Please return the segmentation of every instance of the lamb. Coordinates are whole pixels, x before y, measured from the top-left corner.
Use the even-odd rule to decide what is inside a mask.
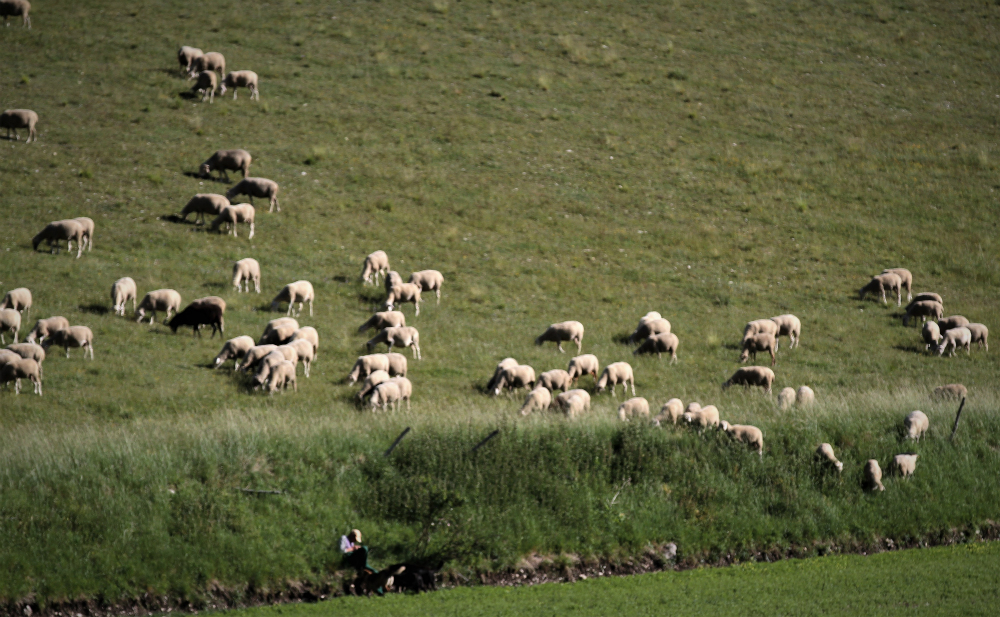
[[[494,373],[488,382],[486,387],[486,391],[494,391],[504,370],[519,365],[516,359],[508,357],[502,360],[496,365]]]
[[[287,390],[288,385],[293,386],[293,390],[297,392],[297,382],[295,369],[295,365],[291,362],[286,360],[274,367],[271,371],[268,386],[269,393],[272,397],[274,393],[277,389]]]
[[[243,203],[234,205],[225,206],[217,217],[213,221],[210,226],[210,230],[215,231],[224,223],[228,225],[231,232],[234,237],[238,237],[237,228],[237,223],[249,223],[249,229],[248,239],[252,239],[255,232],[255,208],[250,204]]]
[[[318,355],[319,338],[316,329],[310,326],[306,326],[296,330],[292,337],[291,342],[298,340],[306,340],[310,342],[313,348],[313,358],[315,359]]]
[[[944,332],[938,345],[937,350],[938,355],[942,355],[951,348],[950,356],[954,356],[955,351],[959,348],[964,348],[967,352],[971,354],[971,349],[972,333],[967,327],[959,327],[950,329]]]
[[[719,413],[718,409],[713,405],[708,405],[697,410],[687,411],[681,416],[685,423],[695,426],[702,430],[710,426],[716,427],[720,427]]]
[[[197,74],[204,71],[218,71],[220,77],[225,75],[225,58],[221,53],[215,52],[209,52],[193,58],[191,69],[189,73],[189,78],[193,78]]]
[[[671,327],[670,322],[662,318],[658,312],[653,311],[648,313],[640,319],[638,326],[628,339],[629,343],[633,343],[637,340],[644,339],[653,334],[666,333],[671,332]]]
[[[436,270],[426,270],[412,273],[411,274],[408,283],[419,285],[422,291],[428,292],[433,290],[436,295],[437,304],[440,304],[441,291],[444,280],[442,273]]]
[[[807,407],[813,405],[815,401],[815,393],[809,386],[800,386],[796,394],[796,402],[799,407]]]
[[[938,294],[933,292],[919,292],[909,303],[907,309],[916,302],[921,301],[926,301],[931,300],[943,305],[943,301],[942,297]]]
[[[823,443],[816,449],[815,458],[822,464],[832,465],[836,468],[838,472],[842,472],[843,468],[843,463],[836,458],[833,448],[829,443]]]
[[[133,279],[129,277],[124,277],[116,280],[111,289],[111,298],[113,302],[114,311],[116,315],[125,316],[125,304],[130,298],[133,303],[133,313],[136,310],[137,288]]]
[[[938,319],[938,325],[941,332],[944,333],[951,329],[967,326],[970,322],[966,317],[959,315],[954,315],[949,317],[941,319]]]
[[[903,477],[910,477],[914,474],[915,468],[919,454],[896,454],[893,459],[893,467],[896,473]]]
[[[363,401],[365,397],[371,394],[376,386],[389,380],[390,379],[389,372],[382,370],[375,370],[367,376],[362,386],[362,389],[356,394],[358,401]]]
[[[542,373],[539,377],[537,382],[538,386],[542,386],[551,391],[559,390],[565,392],[572,386],[572,380],[567,371],[560,369],[554,369]]]
[[[758,453],[762,459],[764,443],[762,431],[756,427],[748,425],[742,425],[730,424],[726,422],[720,422],[720,428],[736,441],[747,444],[750,448]]]
[[[379,330],[390,327],[402,327],[406,325],[405,320],[405,315],[400,311],[384,311],[377,312],[357,329],[360,334],[372,328]]]
[[[191,93],[202,93],[201,103],[208,99],[213,105],[215,92],[218,88],[218,77],[215,72],[206,70],[198,73],[196,82],[191,89]]]
[[[293,303],[299,302],[299,310],[297,314],[301,314],[305,302],[308,302],[310,306],[310,316],[313,316],[313,304],[315,296],[313,286],[308,280],[301,280],[285,285],[282,289],[274,298],[271,303],[271,310],[276,311],[280,302],[288,302],[288,309],[285,315],[291,315],[293,311]]]
[[[775,378],[774,372],[770,368],[757,366],[739,368],[722,386],[723,390],[733,385],[741,385],[748,388],[754,386],[765,388],[765,393],[770,394],[772,385]]]
[[[37,250],[38,246],[42,241],[46,241],[50,248],[50,253],[59,250],[59,241],[64,240],[67,242],[67,251],[71,251],[73,241],[77,241],[78,249],[77,259],[81,256],[83,244],[84,228],[79,222],[72,220],[61,220],[50,223],[32,239],[33,250]]]
[[[227,89],[232,88],[234,93],[233,99],[237,100],[237,91],[239,87],[244,87],[248,89],[252,100],[259,100],[259,93],[258,76],[254,71],[246,70],[228,72],[222,82],[220,95],[226,94]]]
[[[201,164],[200,171],[202,177],[210,177],[211,170],[218,170],[220,178],[224,178],[227,183],[229,181],[228,170],[241,170],[244,178],[248,177],[249,170],[252,160],[250,153],[242,149],[233,149],[231,150],[218,150],[211,157]]]
[[[891,273],[895,274],[900,277],[901,287],[906,289],[908,298],[908,302],[913,299],[911,291],[912,287],[912,274],[908,269],[902,268],[889,268],[883,270],[882,274]]]
[[[291,341],[287,346],[291,347],[296,351],[298,359],[303,364],[305,377],[310,378],[310,371],[311,365],[314,360],[314,348],[310,341],[302,339]]]
[[[623,394],[627,394],[628,384],[631,381],[632,393],[634,397],[636,393],[635,389],[634,376],[632,368],[627,362],[616,362],[606,366],[597,382],[597,393],[601,392],[610,385],[612,396],[615,397],[615,386],[620,383],[623,385]]]
[[[364,379],[373,372],[377,370],[382,370],[388,372],[390,368],[388,354],[371,354],[364,356],[359,356],[354,366],[348,376],[348,384],[356,383],[359,379]]]
[[[29,0],[0,0],[0,16],[3,16],[5,26],[9,26],[8,20],[10,16],[22,16],[22,26],[31,29],[31,20],[29,15],[31,6]]]
[[[776,360],[775,354],[777,347],[777,341],[774,334],[767,332],[762,332],[748,336],[742,340],[742,352],[739,358],[740,362],[745,363],[752,356],[755,362],[757,352],[761,352],[765,351],[769,353],[772,361],[771,366],[775,366]]]
[[[171,312],[179,312],[182,299],[179,293],[172,289],[161,289],[147,293],[139,304],[138,309],[135,310],[136,322],[140,322],[144,317],[147,310],[151,312],[149,324],[154,324],[157,311],[165,311],[166,315],[165,320],[169,320]]]
[[[226,192],[226,196],[229,200],[238,195],[248,195],[252,205],[254,197],[261,198],[265,198],[269,200],[269,212],[275,211],[280,212],[280,205],[278,199],[279,185],[274,181],[266,178],[246,177]]]
[[[940,329],[936,322],[932,321],[926,321],[923,325],[921,333],[923,339],[925,343],[925,350],[929,350],[932,345],[936,348],[941,336]]]
[[[562,341],[569,341],[577,344],[579,354],[582,349],[582,341],[584,334],[584,327],[579,321],[567,321],[553,324],[542,334],[536,338],[535,344],[540,346],[547,341],[557,342],[558,349],[561,353],[565,353],[562,347]]]
[[[677,398],[672,398],[665,403],[661,408],[660,413],[654,418],[654,422],[658,427],[663,422],[669,420],[671,424],[677,424],[678,419],[682,418],[684,411],[683,402]]]
[[[773,335],[776,340],[781,326],[769,319],[758,319],[749,322],[745,325],[743,339],[744,340],[758,334],[769,333]]]
[[[242,366],[238,369],[242,372],[247,372],[257,366],[264,358],[277,349],[278,346],[271,344],[265,345],[257,345],[249,349],[244,356]]]
[[[557,405],[566,413],[569,418],[574,419],[579,416],[582,412],[590,409],[591,403],[591,398],[589,393],[581,389],[575,389],[559,394],[556,399]]]
[[[387,383],[392,383],[396,384],[399,390],[401,399],[405,400],[408,412],[410,409],[410,401],[412,394],[412,384],[408,378],[396,376],[389,379]]]
[[[245,258],[235,262],[233,267],[232,284],[235,289],[238,293],[244,291],[243,286],[245,281],[245,291],[249,294],[250,287],[250,283],[253,282],[256,293],[260,294],[260,284],[261,272],[259,262],[252,258]]]
[[[87,251],[92,251],[93,238],[95,229],[95,223],[90,217],[77,217],[71,220],[78,222],[82,226],[84,231],[83,235],[84,247]]]
[[[69,321],[65,317],[59,316],[56,316],[45,319],[41,319],[37,320],[35,326],[29,333],[25,340],[29,343],[41,343],[56,330],[65,329],[70,327]]]
[[[588,374],[592,376],[596,382],[600,368],[598,358],[592,354],[583,354],[575,357],[571,359],[568,365],[567,372],[574,383],[581,377]]]
[[[24,144],[30,143],[33,140],[37,142],[37,132],[36,127],[38,120],[38,114],[32,110],[22,109],[9,109],[4,111],[0,116],[0,128],[6,128],[7,132],[6,136],[9,141],[11,131],[14,132],[15,140],[19,140],[19,136],[17,132],[18,128],[28,129],[28,136]]]
[[[361,279],[364,284],[376,284],[380,275],[385,276],[389,271],[389,262],[387,254],[383,250],[378,250],[365,257]]]
[[[42,342],[43,349],[47,350],[52,345],[65,347],[66,357],[70,357],[69,348],[83,348],[83,357],[85,360],[89,350],[90,359],[94,360],[93,338],[93,334],[90,328],[85,326],[70,326],[70,327],[52,331],[48,337]]]
[[[392,286],[389,290],[385,303],[387,310],[393,310],[394,304],[411,302],[415,304],[415,315],[419,315],[422,289],[420,285],[413,283],[401,283]]]
[[[387,411],[389,405],[393,404],[393,411],[398,411],[399,400],[403,399],[399,384],[389,381],[377,385],[372,393],[370,401],[372,406],[372,411],[375,411],[381,404],[383,411]]]
[[[929,428],[929,421],[926,415],[922,411],[916,410],[908,414],[904,420],[904,428],[907,438],[919,441],[922,436]]]
[[[516,389],[523,388],[533,389],[536,382],[536,377],[534,369],[528,365],[519,365],[507,368],[500,374],[493,392],[495,396],[499,395],[502,389],[505,387],[512,391]]]
[[[223,311],[219,306],[211,304],[197,304],[193,302],[175,315],[167,324],[174,334],[180,326],[192,326],[194,335],[201,336],[200,331],[202,325],[212,325],[212,333],[210,338],[214,338],[217,330],[221,336],[224,331],[224,324]]]
[[[14,343],[17,343],[17,339],[21,324],[21,314],[17,311],[13,309],[0,309],[0,344],[6,344],[4,337],[4,331],[8,331],[13,334]]]
[[[205,214],[219,215],[225,207],[231,205],[229,199],[222,195],[214,194],[196,194],[184,207],[181,212],[181,219],[185,221],[190,213],[195,213],[195,223],[198,224],[199,220],[204,224]]]
[[[787,410],[796,402],[796,390],[790,387],[786,387],[778,394],[778,405],[781,410]]]
[[[669,353],[671,357],[670,364],[676,363],[677,359],[676,352],[679,345],[679,339],[675,334],[668,332],[650,335],[632,354],[636,355],[650,353],[656,353],[658,358],[662,358],[662,353]]]
[[[777,343],[780,336],[788,336],[790,340],[789,349],[798,347],[800,339],[801,329],[801,322],[797,316],[790,314],[784,314],[770,319],[779,326],[779,330],[775,337]]]
[[[178,51],[177,57],[180,65],[182,74],[189,73],[191,72],[194,61],[198,58],[204,56],[204,53],[201,49],[188,46],[182,46]]]
[[[882,475],[882,471],[877,460],[873,459],[869,459],[866,463],[863,471],[864,477],[863,483],[866,490],[873,490],[884,491],[885,488],[881,481]]]
[[[535,410],[542,411],[546,411],[551,406],[552,400],[552,395],[549,389],[539,383],[536,387],[529,392],[520,411],[521,416],[526,416]]]
[[[46,356],[45,351],[41,346],[33,343],[26,342],[22,343],[12,344],[7,346],[7,350],[16,354],[23,358],[35,360],[39,367],[39,376],[43,373],[42,363],[44,362]]]
[[[30,290],[26,288],[16,288],[6,293],[1,302],[0,300],[0,309],[14,309],[21,313],[32,307],[32,296]]]
[[[940,400],[959,400],[967,397],[968,391],[964,385],[960,384],[950,384],[937,387],[933,390],[932,398]]]
[[[971,333],[971,343],[976,344],[988,352],[988,337],[989,333],[988,329],[984,324],[978,323],[970,323],[965,326]]]
[[[620,404],[618,408],[618,416],[621,421],[628,421],[629,418],[633,418],[640,416],[648,418],[650,414],[649,404],[646,398],[640,397],[633,397]]]
[[[42,396],[42,386],[39,365],[34,360],[26,358],[17,358],[0,365],[0,383],[4,384],[15,381],[15,395],[19,394],[20,390],[20,379],[28,379],[34,384],[34,393]]]
[[[901,306],[901,290],[902,282],[900,277],[896,274],[891,272],[886,272],[872,277],[871,281],[859,290],[859,300],[864,299],[865,295],[869,293],[874,293],[880,295],[884,304],[887,304],[886,292],[896,291],[897,295],[897,306]]]
[[[295,332],[299,330],[299,324],[294,318],[287,317],[276,319],[269,321],[257,343],[258,345],[269,344],[283,344],[291,340],[294,336]]]
[[[392,352],[384,354],[388,360],[388,371],[390,375],[406,377],[408,371],[407,364],[407,359],[405,355],[399,353]]]
[[[234,359],[234,370],[240,369],[240,360],[246,356],[247,352],[256,346],[251,336],[238,336],[227,341],[219,353],[214,360],[213,368],[217,368],[230,359]]]
[[[907,307],[905,315],[903,319],[903,325],[908,327],[911,318],[920,317],[925,323],[928,317],[941,320],[943,316],[943,307],[940,303],[933,300],[916,300]]]

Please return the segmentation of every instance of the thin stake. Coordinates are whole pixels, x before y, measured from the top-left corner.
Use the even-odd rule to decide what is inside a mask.
[[[949,441],[952,441],[956,433],[960,417],[966,401],[965,397],[963,397],[958,410],[956,416],[954,423],[953,428]]]
[[[268,494],[279,495],[284,493],[279,490],[257,490],[245,488],[241,488],[240,491],[245,493],[254,494]]]
[[[406,427],[401,433],[383,455],[387,458],[391,453],[398,445],[401,441],[408,433],[411,429],[410,427]]]
[[[500,433],[499,429],[496,429],[490,433],[487,437],[480,442],[474,447],[473,447],[471,451],[474,452],[476,451],[488,442],[497,435]]]

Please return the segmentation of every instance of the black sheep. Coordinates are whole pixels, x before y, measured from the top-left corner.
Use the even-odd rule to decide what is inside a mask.
[[[200,328],[204,325],[212,325],[212,338],[218,330],[220,336],[224,331],[223,311],[221,307],[214,305],[192,303],[175,315],[168,325],[175,334],[179,326],[191,326],[194,334],[200,335]]]

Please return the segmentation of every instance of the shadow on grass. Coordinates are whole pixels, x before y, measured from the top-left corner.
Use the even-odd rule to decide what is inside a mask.
[[[94,304],[90,304],[86,305],[81,305],[78,307],[81,312],[98,315],[105,315],[111,312],[110,308],[104,305]]]
[[[922,346],[912,345],[908,345],[900,344],[892,347],[897,350],[912,353],[923,355],[927,355],[926,350]]]
[[[197,179],[203,181],[213,182],[227,185],[231,183],[231,180],[225,177],[207,176],[202,175],[200,172],[186,171],[182,174],[187,177]]]
[[[617,344],[631,346],[633,343],[629,340],[632,333],[628,332],[629,333],[617,333],[612,336],[612,341]]]

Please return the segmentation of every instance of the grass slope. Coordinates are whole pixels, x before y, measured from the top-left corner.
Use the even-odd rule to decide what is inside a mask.
[[[820,541],[851,544],[882,535],[911,538],[984,522],[998,506],[997,353],[924,356],[916,327],[903,328],[897,308],[857,299],[856,290],[882,267],[903,265],[913,270],[917,289],[944,294],[947,312],[997,325],[997,182],[995,36],[1000,7],[968,3],[686,3],[272,2],[266,5],[50,2],[32,12],[34,29],[4,28],[3,106],[34,108],[41,116],[38,144],[0,144],[0,288],[31,287],[36,303],[28,320],[59,314],[95,330],[96,362],[49,354],[44,397],[0,395],[0,599],[130,598],[147,590],[195,598],[213,584],[250,590],[284,585],[287,579],[324,580],[339,566],[333,540],[347,528],[361,526],[388,560],[450,550],[462,567],[507,567],[528,552],[623,556],[672,539],[693,556]],[[725,419],[761,426],[768,450],[762,461],[718,438],[616,425],[609,396],[596,397],[593,416],[570,426],[560,416],[517,417],[518,398],[487,399],[480,390],[499,359],[511,355],[541,371],[564,366],[569,357],[531,343],[547,324],[566,319],[585,323],[584,351],[634,364],[639,392],[657,406],[672,396],[718,404]],[[144,292],[170,286],[188,300],[215,293],[227,299],[227,335],[258,334],[270,317],[269,299],[286,282],[308,278],[317,290],[316,315],[299,320],[321,332],[320,358],[297,394],[262,398],[225,372],[207,370],[221,343],[110,316],[109,285],[127,274]],[[355,410],[344,377],[367,339],[355,332],[383,297],[356,281],[364,255],[381,247],[399,272],[437,268],[446,274],[444,297],[407,321],[420,329],[424,361],[411,361],[414,411],[372,416]],[[280,182],[282,213],[259,212],[255,239],[219,235],[170,219],[196,191],[224,192],[226,185],[189,176],[216,148],[251,150],[254,174]],[[803,318],[803,345],[779,356],[776,387],[812,385],[820,403],[808,412],[778,413],[771,398],[718,388],[735,367],[743,322],[789,311]],[[262,102],[224,97],[209,106],[184,96],[174,57],[180,43],[225,53],[229,67],[260,73]],[[97,220],[96,249],[81,259],[31,251],[30,238],[49,220],[86,215]],[[649,309],[664,313],[681,339],[678,365],[633,356],[619,341]],[[916,478],[873,498],[857,491],[861,464],[912,449],[922,454]],[[954,406],[927,402],[930,388],[959,380],[972,392],[958,443],[945,441]],[[228,284],[231,262],[248,255],[262,263],[264,294],[237,296]],[[847,466],[842,482],[818,476],[808,462],[820,441],[832,442]],[[929,412],[931,439],[916,445],[899,442],[898,424],[915,407]],[[377,456],[405,425],[416,428],[388,462]],[[477,456],[466,450],[499,425],[503,433]],[[247,497],[234,487],[286,490],[276,498]]]

